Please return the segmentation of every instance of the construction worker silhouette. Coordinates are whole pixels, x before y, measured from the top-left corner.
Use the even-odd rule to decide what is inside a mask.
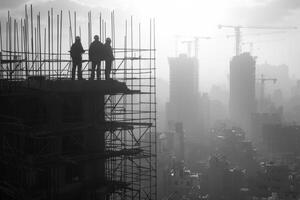
[[[78,36],[76,36],[75,41],[72,45],[70,50],[70,54],[72,59],[72,80],[75,80],[75,76],[76,66],[78,66],[77,70],[78,70],[77,74],[78,76],[78,80],[82,80],[82,55],[85,51],[82,46],[80,37]]]
[[[90,80],[94,80],[95,74],[95,70],[97,66],[97,79],[100,80],[101,78],[101,60],[103,60],[103,45],[99,40],[99,36],[97,35],[94,36],[94,41],[90,44],[89,51],[89,59],[92,63],[92,68]]]
[[[110,38],[106,38],[106,41],[104,45],[104,52],[105,68],[105,78],[106,80],[111,79],[110,76],[112,64],[112,61],[115,60],[112,49],[111,44],[111,40]]]

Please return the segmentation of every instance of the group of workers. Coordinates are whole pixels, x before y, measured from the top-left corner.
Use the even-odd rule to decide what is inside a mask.
[[[111,45],[111,40],[110,38],[106,38],[105,44],[101,43],[101,42],[98,35],[94,35],[94,41],[90,44],[89,51],[88,56],[89,54],[89,62],[90,60],[92,66],[91,71],[91,75],[90,80],[94,80],[95,76],[95,69],[96,71],[96,75],[98,80],[102,79],[101,78],[101,61],[105,60],[105,78],[106,80],[110,79],[111,68],[113,60],[115,59],[113,53]],[[71,46],[70,53],[72,60],[73,65],[72,68],[72,80],[75,80],[75,74],[76,68],[77,66],[77,70],[78,80],[82,80],[82,55],[85,51],[82,46],[80,37],[78,35],[75,39],[75,43]]]

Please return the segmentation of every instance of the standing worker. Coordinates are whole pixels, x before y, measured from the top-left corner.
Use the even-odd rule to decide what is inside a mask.
[[[76,36],[75,41],[72,45],[70,50],[70,54],[72,59],[72,80],[75,80],[75,76],[76,66],[78,66],[77,70],[78,70],[77,74],[78,76],[78,80],[82,80],[82,55],[85,51],[82,46],[80,37],[78,36]]]
[[[111,44],[111,40],[110,38],[106,38],[106,41],[104,45],[104,51],[105,67],[105,78],[106,80],[111,79],[110,76],[112,64],[112,61],[115,60],[112,49]]]
[[[103,45],[99,40],[99,36],[97,35],[94,36],[94,41],[90,44],[89,51],[89,59],[92,63],[92,67],[91,76],[90,80],[94,80],[95,74],[95,69],[97,66],[97,79],[100,80],[101,78],[101,60],[103,60]]]

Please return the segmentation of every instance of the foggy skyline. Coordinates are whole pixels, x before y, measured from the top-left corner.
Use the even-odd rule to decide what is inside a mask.
[[[142,21],[151,17],[155,17],[157,26],[156,28],[157,32],[157,54],[158,78],[168,81],[168,68],[167,57],[172,57],[175,53],[175,35],[198,36],[211,36],[212,40],[200,40],[199,45],[199,87],[201,92],[205,92],[209,91],[212,85],[225,85],[228,89],[228,75],[229,73],[228,64],[234,53],[234,38],[226,38],[226,35],[232,35],[234,30],[228,29],[217,29],[218,24],[240,25],[275,26],[298,26],[297,18],[300,16],[300,2],[296,0],[266,0],[262,1],[252,0],[245,0],[241,1],[233,0],[220,1],[216,0],[210,1],[202,1],[191,0],[183,1],[179,0],[173,1],[154,1],[140,0],[124,1],[118,0],[112,1],[106,0],[102,1],[90,0],[67,0],[63,1],[53,0],[33,0],[32,1],[20,0],[15,1],[0,1],[0,13],[3,20],[7,15],[7,10],[11,11],[13,17],[23,16],[24,12],[24,7],[25,3],[32,4],[35,11],[41,11],[42,18],[46,18],[46,11],[52,6],[57,13],[60,9],[64,10],[66,15],[68,10],[75,11],[83,13],[88,10],[92,10],[92,15],[97,16],[100,11],[107,13],[114,9],[119,19],[125,17],[129,19],[132,14],[137,22]],[[255,36],[245,36],[249,33],[258,33],[271,32],[267,30],[242,30],[243,43],[254,42],[253,56],[257,56],[257,64],[266,63],[277,65],[284,64],[289,65],[290,76],[296,78],[300,77],[300,71],[298,67],[300,59],[297,53],[300,49],[296,43],[300,43],[299,30],[293,30],[278,34]],[[186,46],[180,43],[181,53],[186,53]],[[246,44],[242,46],[245,51],[249,51],[249,45]],[[80,16],[84,21],[87,16]]]

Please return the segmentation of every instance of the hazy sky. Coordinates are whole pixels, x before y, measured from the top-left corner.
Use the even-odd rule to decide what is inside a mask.
[[[158,77],[167,80],[168,78],[168,66],[167,57],[175,55],[175,35],[192,36],[211,36],[212,40],[201,40],[199,44],[200,78],[200,87],[202,91],[207,91],[212,84],[227,84],[228,80],[229,61],[234,54],[234,42],[233,38],[227,38],[226,35],[233,34],[233,30],[229,29],[217,29],[218,24],[240,25],[275,26],[300,26],[300,0],[30,0],[0,0],[0,15],[5,18],[8,8],[15,17],[24,15],[24,3],[33,4],[35,10],[41,10],[42,17],[46,18],[46,11],[51,7],[58,10],[62,9],[82,12],[83,24],[86,17],[85,18],[83,13],[91,9],[95,13],[99,10],[108,12],[113,9],[116,11],[118,19],[134,15],[137,19],[142,21],[149,17],[155,17],[156,21],[158,58],[157,57]],[[257,56],[258,63],[267,62],[273,64],[286,64],[290,66],[290,72],[291,76],[300,77],[300,56],[298,56],[300,40],[300,30],[277,34],[254,36],[247,36],[248,33],[270,32],[270,30],[242,30],[243,38],[243,42],[254,42],[253,54]],[[179,45],[182,53],[186,52],[186,45]],[[242,48],[249,50],[249,45],[245,44]]]

